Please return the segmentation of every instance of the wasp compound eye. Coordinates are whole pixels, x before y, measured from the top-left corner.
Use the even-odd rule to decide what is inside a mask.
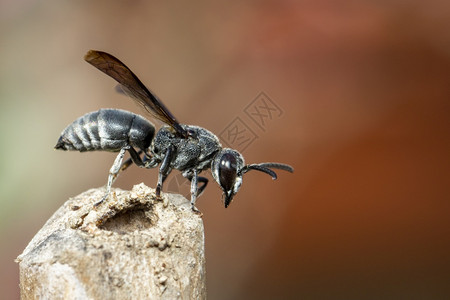
[[[222,188],[226,191],[228,191],[232,189],[237,175],[237,163],[236,158],[233,154],[229,153],[225,153],[222,157],[219,164],[219,182]]]

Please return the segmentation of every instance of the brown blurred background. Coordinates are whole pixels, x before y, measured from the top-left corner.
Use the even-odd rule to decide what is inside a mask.
[[[82,61],[87,49],[106,50],[126,62],[165,103],[182,122],[203,126],[218,134],[238,116],[259,137],[243,152],[247,162],[280,161],[294,165],[295,174],[280,171],[277,182],[257,171],[246,174],[242,188],[229,208],[223,209],[218,186],[212,182],[197,204],[203,213],[206,233],[208,297],[215,299],[448,299],[450,295],[450,20],[450,4],[445,1],[192,1],[184,3],[139,1],[72,1],[0,0],[0,266],[1,298],[18,299],[18,266],[13,261],[48,218],[65,200],[90,188],[104,185],[115,154],[105,153],[55,152],[52,148],[64,127],[82,114],[104,107],[115,107],[141,113],[130,100],[114,92],[114,81]],[[262,90],[284,113],[270,121],[262,130],[248,118],[244,110]],[[128,189],[141,182],[154,187],[157,171],[132,168],[122,175],[114,186]]]

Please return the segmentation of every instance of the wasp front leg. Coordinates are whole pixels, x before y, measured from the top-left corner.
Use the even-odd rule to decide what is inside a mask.
[[[161,163],[158,176],[158,180],[156,190],[156,196],[159,198],[161,194],[163,183],[172,169],[170,165],[172,161],[175,156],[175,148],[172,144],[171,146],[169,146]]]
[[[202,193],[208,182],[208,179],[203,177],[199,177],[198,175],[198,171],[195,169],[183,173],[183,176],[189,180],[190,180],[191,184],[190,192],[191,194],[191,207],[192,211],[198,214],[202,214],[201,213],[195,206],[196,200],[198,196]],[[198,185],[199,182],[203,183],[199,188]]]

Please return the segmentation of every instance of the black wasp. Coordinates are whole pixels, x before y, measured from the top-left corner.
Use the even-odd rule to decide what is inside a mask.
[[[195,207],[196,198],[202,193],[208,182],[208,178],[198,176],[203,170],[211,168],[213,177],[222,189],[225,207],[229,205],[233,198],[240,188],[243,175],[250,170],[256,170],[266,173],[276,180],[277,176],[273,169],[278,169],[293,172],[293,168],[289,165],[278,163],[262,163],[245,165],[243,156],[235,150],[227,148],[222,148],[218,138],[208,130],[197,126],[180,124],[165,106],[138,78],[128,67],[115,57],[105,52],[90,50],[85,56],[86,61],[118,82],[122,91],[133,99],[151,115],[166,124],[156,134],[154,125],[139,115],[127,111],[116,109],[103,109],[85,114],[64,129],[54,149],[86,151],[94,151],[99,150],[115,152],[119,152],[110,170],[105,195],[96,205],[102,203],[110,193],[111,187],[119,172],[124,170],[133,163],[142,168],[156,168],[159,164],[159,173],[156,191],[156,196],[160,197],[163,183],[173,168],[181,171],[183,176],[191,181],[191,206],[194,211],[198,211]],[[124,154],[128,151],[131,158],[123,163]]]

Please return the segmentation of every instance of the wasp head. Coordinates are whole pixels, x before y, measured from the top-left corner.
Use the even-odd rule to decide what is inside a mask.
[[[276,173],[271,168],[284,170],[292,173],[293,169],[291,166],[279,163],[265,163],[245,165],[242,155],[236,151],[228,148],[224,148],[213,159],[211,167],[213,177],[222,189],[225,208],[229,206],[234,196],[240,189],[242,182],[243,174],[251,170],[256,170],[270,175],[275,180],[277,177]]]
[[[241,154],[236,151],[231,149],[225,148],[220,151],[215,157],[212,163],[211,169],[213,177],[218,184],[221,188],[223,192],[223,199],[226,208],[230,204],[234,196],[238,191],[241,185],[242,181],[242,175],[240,171],[244,165],[244,160]]]

